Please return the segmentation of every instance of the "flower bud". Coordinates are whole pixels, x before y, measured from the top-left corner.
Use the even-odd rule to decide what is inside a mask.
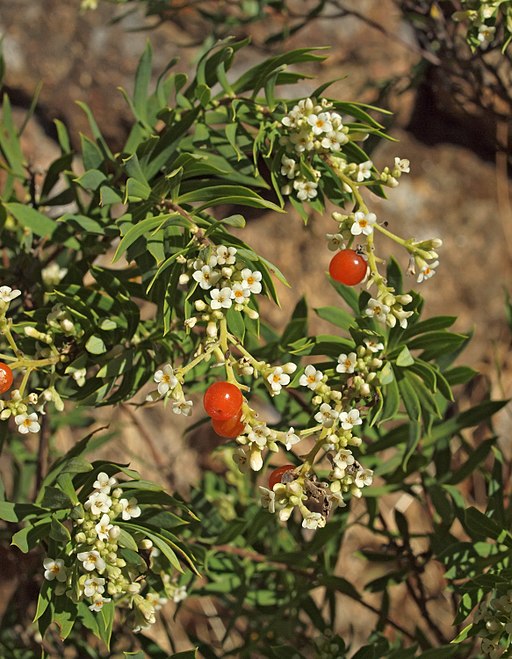
[[[207,305],[206,304],[204,301],[199,299],[200,300],[196,300],[194,304],[197,311],[201,312],[205,310]]]
[[[207,335],[211,338],[216,338],[218,333],[216,321],[209,321],[207,325],[206,331]]]
[[[190,277],[188,274],[184,273],[182,273],[179,277],[178,283],[180,284],[178,285],[186,285],[190,281]]]
[[[259,313],[255,310],[247,306],[244,307],[244,312],[247,314],[250,319],[255,320],[259,318]]]

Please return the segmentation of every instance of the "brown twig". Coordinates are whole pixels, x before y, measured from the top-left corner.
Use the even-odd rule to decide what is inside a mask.
[[[149,434],[144,426],[137,417],[137,416],[131,408],[121,403],[120,407],[123,412],[128,416],[139,432],[141,436],[147,444],[156,465],[160,469],[164,469],[165,465],[156,447],[150,434]]]

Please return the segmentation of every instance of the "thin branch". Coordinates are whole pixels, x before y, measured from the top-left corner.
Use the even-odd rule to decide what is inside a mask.
[[[137,417],[137,416],[131,408],[121,403],[120,408],[130,419],[139,432],[141,436],[147,444],[155,463],[158,468],[163,470],[166,466],[162,460],[150,434],[149,434],[144,426]]]

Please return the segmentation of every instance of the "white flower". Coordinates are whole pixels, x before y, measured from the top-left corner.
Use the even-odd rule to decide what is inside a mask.
[[[340,233],[332,234],[327,233],[326,237],[328,241],[328,249],[331,251],[336,251],[340,249],[343,249],[344,245],[343,237]]]
[[[332,124],[330,120],[330,114],[326,112],[317,115],[313,114],[309,115],[307,120],[312,129],[313,135],[319,135],[322,133],[327,133],[331,132],[333,128]]]
[[[86,368],[72,369],[70,366],[69,371],[73,379],[79,387],[84,386],[86,379],[86,372],[87,374]]]
[[[482,48],[486,48],[490,44],[494,38],[496,29],[495,26],[489,26],[483,23],[479,25],[478,34],[478,40]]]
[[[294,189],[297,191],[297,198],[302,201],[304,201],[315,198],[317,195],[317,189],[318,185],[316,182],[307,180],[295,180],[293,184]]]
[[[181,414],[185,416],[190,416],[192,412],[193,404],[192,400],[186,400],[184,399],[179,401],[173,402],[172,410],[174,414],[180,415]]]
[[[210,304],[212,310],[218,310],[222,308],[229,309],[232,305],[233,292],[230,287],[225,287],[221,289],[211,289],[210,294],[212,301]]]
[[[260,448],[265,448],[267,445],[268,439],[272,434],[271,430],[264,424],[259,424],[252,427],[251,430],[247,433],[247,437],[250,442],[256,444]]]
[[[371,298],[365,311],[365,315],[374,317],[381,322],[386,322],[386,318],[390,311],[390,307],[384,304],[377,299]]]
[[[294,146],[295,150],[299,155],[305,151],[310,151],[314,149],[314,142],[311,131],[307,130],[302,130],[301,132],[293,133],[290,137],[290,141]]]
[[[97,550],[87,551],[78,553],[77,556],[78,560],[82,562],[83,568],[87,571],[91,571],[96,570],[101,574],[105,569],[106,565],[104,561]]]
[[[322,403],[319,412],[313,417],[317,422],[322,424],[326,428],[331,428],[339,416],[339,412],[333,409],[330,405],[326,403]]]
[[[352,352],[347,355],[343,353],[339,355],[338,360],[338,364],[336,367],[336,372],[341,373],[354,373],[357,357],[356,353]]]
[[[250,297],[250,291],[248,288],[244,287],[242,282],[236,282],[232,287],[233,299],[236,304],[244,304],[246,299]]]
[[[187,596],[187,591],[185,586],[177,586],[172,596],[173,602],[178,603],[184,600]]]
[[[94,600],[93,604],[88,607],[91,611],[96,612],[98,612],[102,610],[104,603],[112,601],[111,600],[111,598],[104,598],[100,595],[97,595],[94,599]]]
[[[167,603],[168,599],[164,597],[160,597],[159,593],[153,592],[148,592],[146,595],[146,600],[154,607],[155,611],[158,611]],[[186,597],[186,589],[183,585],[182,587],[177,587],[175,592],[182,589],[185,591],[185,595],[177,601],[180,601]],[[137,585],[136,583],[132,585]]]
[[[160,395],[163,396],[176,387],[178,383],[178,380],[174,374],[173,368],[170,364],[166,364],[161,370],[157,370],[154,375],[154,381],[159,384],[157,388]]]
[[[9,286],[0,286],[0,301],[5,302],[3,303],[8,303],[17,297],[21,295],[21,291],[17,289],[12,290]]]
[[[376,215],[373,213],[368,213],[366,214],[360,211],[354,214],[354,221],[351,227],[351,234],[354,235],[369,235],[373,233],[373,226],[376,222]]]
[[[249,464],[248,455],[246,450],[242,448],[235,449],[233,456],[233,460],[238,467],[242,473],[247,473],[249,468]]]
[[[111,488],[117,484],[117,479],[113,477],[109,477],[105,472],[101,472],[97,474],[97,480],[93,483],[93,487],[101,492],[105,494],[110,494]]]
[[[344,132],[340,131],[330,131],[322,138],[321,142],[321,146],[326,149],[333,151],[339,151],[342,145],[346,144],[348,141],[348,136]]]
[[[354,482],[357,488],[361,488],[365,486],[370,486],[373,481],[373,471],[368,469],[360,469],[357,473]]]
[[[283,154],[281,161],[281,174],[289,179],[293,179],[297,171],[296,165],[296,161],[294,159],[290,158]]]
[[[192,275],[193,279],[198,282],[201,288],[207,290],[211,288],[218,280],[220,278],[220,274],[212,269],[209,265],[203,265],[200,270],[196,270]]]
[[[425,264],[422,268],[418,275],[417,279],[417,283],[421,283],[421,282],[430,278],[435,275],[435,270],[439,265],[439,261],[435,261],[430,264]]]
[[[308,365],[305,369],[304,374],[300,377],[299,381],[299,385],[303,386],[315,391],[322,382],[323,377],[323,373],[315,368],[313,365]]]
[[[86,579],[84,583],[84,595],[87,597],[92,597],[97,594],[102,595],[105,589],[105,579],[100,577],[93,576]]]
[[[358,182],[362,182],[366,179],[370,178],[373,165],[372,161],[369,160],[359,164],[357,170],[356,179]]]
[[[300,437],[294,433],[294,428],[290,427],[285,436],[285,446],[287,450],[290,450],[292,447],[294,445],[300,441]]]
[[[100,520],[96,525],[95,528],[98,538],[103,541],[109,541],[109,532],[113,526],[110,522],[110,518],[107,514],[103,514]]]
[[[354,464],[354,457],[349,449],[339,449],[335,456],[332,459],[335,466],[339,470],[344,472],[348,466]],[[335,476],[338,478],[342,478],[344,476]]]
[[[259,271],[252,271],[248,268],[246,268],[241,271],[242,281],[242,286],[247,289],[253,294],[257,294],[261,293],[262,287],[261,281],[262,279],[262,273]]]
[[[402,159],[398,157],[394,157],[394,168],[400,172],[403,173],[409,173],[410,171],[410,161],[407,159]]]
[[[275,493],[267,488],[260,486],[261,499],[260,500],[261,506],[266,509],[271,513],[275,513],[275,500],[276,496]]]
[[[97,491],[91,494],[88,498],[84,505],[85,509],[90,511],[93,515],[98,515],[109,512],[112,505],[112,500],[106,493]]]
[[[43,561],[43,565],[45,570],[44,575],[45,579],[52,581],[55,579],[59,582],[65,582],[67,578],[67,572],[62,559],[45,558]]]
[[[287,386],[290,381],[289,375],[285,373],[283,367],[278,366],[268,375],[266,379],[270,384],[273,396],[279,394],[283,386]]]
[[[62,279],[63,279],[69,270],[66,268],[62,268],[55,262],[53,262],[41,270],[41,277],[44,284],[47,288],[51,288],[59,284]]]
[[[365,337],[364,342],[367,348],[370,352],[375,353],[382,351],[384,348],[384,346],[382,342],[378,342],[374,340],[366,338]]]
[[[38,422],[38,417],[36,413],[26,414],[25,412],[24,414],[15,415],[15,422],[18,427],[18,432],[22,434],[33,433],[37,433],[40,429],[40,425]]]
[[[235,247],[227,247],[222,245],[217,247],[216,251],[217,265],[232,265],[236,263],[236,255],[237,251]]]
[[[322,528],[326,525],[326,519],[321,513],[315,512],[311,512],[304,518],[302,524],[303,528],[313,529]]]
[[[141,514],[141,510],[139,506],[136,498],[133,497],[128,500],[124,498],[119,501],[122,508],[122,519],[126,521],[132,518],[138,518]]]
[[[354,408],[348,412],[340,412],[339,419],[343,430],[350,430],[356,425],[361,425],[362,421],[359,410]]]

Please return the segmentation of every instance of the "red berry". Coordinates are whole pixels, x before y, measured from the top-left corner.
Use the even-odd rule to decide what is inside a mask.
[[[272,471],[269,477],[269,489],[273,490],[274,485],[278,484],[283,482],[282,479],[284,475],[289,471],[294,469],[297,467],[294,465],[288,464],[279,467]]]
[[[212,426],[214,430],[219,436],[232,439],[237,437],[242,434],[245,428],[245,423],[241,421],[241,411],[240,409],[237,415],[226,420],[218,420],[212,419]]]
[[[13,374],[11,368],[7,365],[3,363],[0,363],[0,394],[4,393],[10,389],[12,385],[13,381]]]
[[[243,401],[242,393],[236,385],[223,381],[217,382],[211,385],[204,394],[203,403],[206,413],[213,419],[217,421],[226,421],[236,416],[240,411]]]
[[[361,282],[365,277],[367,270],[367,263],[363,256],[351,249],[346,249],[338,252],[332,259],[329,266],[329,273],[332,278],[337,281],[348,286],[353,286]]]

